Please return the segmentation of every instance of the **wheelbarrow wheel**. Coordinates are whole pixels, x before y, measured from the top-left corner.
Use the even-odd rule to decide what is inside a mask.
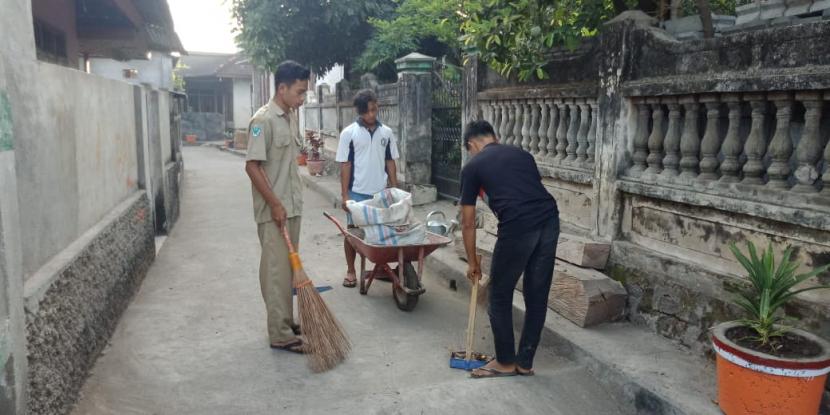
[[[417,304],[419,295],[413,294],[408,294],[403,290],[397,287],[393,287],[393,296],[397,306],[400,310],[407,311],[412,311]],[[413,290],[417,290],[419,287],[418,276],[413,266],[409,261],[404,264],[403,281],[400,282],[406,287]],[[396,267],[396,272],[398,271]]]

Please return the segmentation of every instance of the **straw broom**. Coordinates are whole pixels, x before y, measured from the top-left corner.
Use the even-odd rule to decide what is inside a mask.
[[[344,330],[325,303],[310,279],[304,271],[299,255],[296,251],[290,238],[287,227],[283,226],[282,233],[289,251],[289,255],[293,276],[293,284],[297,292],[298,312],[300,323],[305,340],[304,345],[309,365],[312,371],[318,373],[332,369],[346,358],[351,349],[351,344]],[[271,187],[270,181],[264,169],[260,165],[260,171],[269,187]]]
[[[299,318],[305,340],[305,349],[311,370],[318,373],[332,369],[346,358],[351,349],[351,344],[342,327],[325,303],[317,290],[303,269],[299,255],[295,250],[288,233],[287,227],[283,227],[282,233],[289,250],[289,256],[293,274],[293,283],[297,292],[298,310]]]

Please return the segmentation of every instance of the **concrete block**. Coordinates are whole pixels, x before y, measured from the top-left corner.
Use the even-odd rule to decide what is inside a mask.
[[[581,267],[599,269],[604,269],[608,260],[611,246],[607,243],[590,241],[591,240],[574,235],[564,234],[560,234],[557,249],[556,257],[562,260]]]
[[[765,27],[769,25],[769,21],[761,20],[755,20],[739,25],[737,25],[720,30],[721,33],[725,34],[738,32],[751,30],[758,29]]]
[[[781,17],[783,16],[786,9],[786,5],[783,0],[761,0],[761,14],[760,18],[763,20],[769,20]]]
[[[810,12],[813,13],[823,11],[823,15],[826,16],[830,15],[827,10],[830,10],[830,0],[816,0],[810,8]]]
[[[812,1],[802,2],[796,2],[790,1],[786,10],[785,10],[784,16],[797,16],[809,13],[812,5]]]
[[[703,33],[702,31],[700,32],[689,32],[681,33],[677,35],[676,36],[677,39],[682,41],[691,40],[696,40],[703,39]]]
[[[431,185],[411,184],[413,185],[408,185],[406,190],[412,194],[413,205],[418,206],[427,204],[435,202],[437,199],[437,189],[435,186]]]
[[[549,301],[550,308],[569,320],[581,327],[588,327],[602,323],[620,320],[624,315],[627,293],[622,284],[597,271],[577,267],[557,260]]]
[[[673,34],[676,34],[688,32],[697,32],[703,30],[703,26],[699,15],[693,15],[675,19],[671,19],[664,22],[665,30]]]
[[[735,24],[740,25],[753,21],[759,20],[761,10],[758,4],[753,2],[745,5],[736,7],[736,12],[737,16]]]
[[[769,20],[769,24],[773,26],[788,25],[789,25],[801,22],[799,21],[801,20],[797,17],[791,17],[783,16],[785,17],[781,17]]]
[[[713,14],[712,17],[714,27],[716,31],[722,30],[722,29],[734,26],[737,18],[735,16],[721,15],[717,15]]]

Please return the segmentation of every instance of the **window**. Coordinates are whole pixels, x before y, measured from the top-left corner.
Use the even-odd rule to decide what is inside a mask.
[[[62,31],[58,30],[35,18],[34,23],[35,40],[37,52],[37,58],[40,60],[57,64],[68,65],[69,61],[67,56],[66,37]]]

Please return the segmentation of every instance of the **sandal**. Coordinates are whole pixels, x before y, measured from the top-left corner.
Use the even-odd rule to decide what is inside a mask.
[[[304,343],[300,338],[283,345],[277,345],[271,344],[270,347],[274,349],[282,350],[298,354],[305,354],[306,352]]]
[[[491,368],[482,367],[474,370],[471,374],[471,378],[485,378],[506,377],[515,376],[518,374],[516,370],[512,371],[506,372]],[[486,372],[486,374],[478,373],[477,375],[476,371]]]
[[[348,288],[352,288],[356,286],[357,285],[357,281],[356,277],[354,273],[347,273],[347,275],[343,282],[343,286]]]
[[[520,368],[516,370],[516,371],[519,376],[524,376],[528,377],[533,376],[535,375],[535,371],[531,368],[532,369],[526,369]]]

